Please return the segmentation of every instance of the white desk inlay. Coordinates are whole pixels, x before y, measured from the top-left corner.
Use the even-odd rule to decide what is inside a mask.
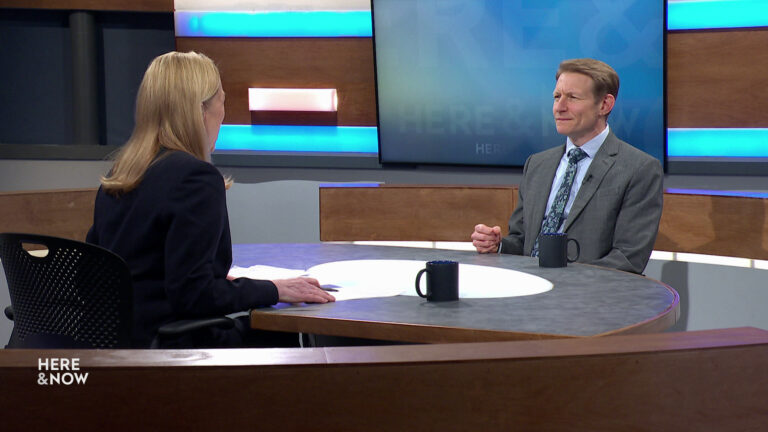
[[[412,260],[350,260],[325,263],[312,267],[305,271],[257,265],[247,268],[233,267],[229,276],[238,277],[248,277],[256,279],[273,279],[303,276],[316,278],[323,286],[338,290],[332,293],[338,301],[343,300],[401,295],[416,296],[415,287],[415,278],[418,271],[425,267],[425,262]],[[459,286],[460,298],[493,298],[523,296],[538,294],[551,290],[553,286],[551,282],[538,276],[518,271],[494,267],[465,264],[459,264]],[[426,290],[426,274],[422,279],[422,291]]]

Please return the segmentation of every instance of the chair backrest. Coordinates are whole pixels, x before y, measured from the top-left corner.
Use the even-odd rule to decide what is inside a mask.
[[[14,328],[7,348],[129,348],[132,325],[132,301],[130,273],[124,260],[112,252],[97,246],[77,241],[41,235],[30,234],[0,233],[0,259],[6,275],[14,318]],[[44,257],[33,256],[24,249],[23,244],[43,245],[48,251]]]

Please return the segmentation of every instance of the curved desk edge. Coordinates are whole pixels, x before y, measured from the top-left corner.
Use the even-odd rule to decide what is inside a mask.
[[[358,320],[323,317],[262,313],[257,310],[251,310],[251,328],[266,330],[317,334],[322,335],[404,342],[436,344],[443,343],[469,343],[553,339],[575,337],[571,336],[513,331],[491,330],[395,322],[389,322]],[[670,323],[665,329],[674,323]]]
[[[662,312],[657,315],[637,324],[603,333],[595,336],[603,336],[648,333],[661,332],[673,326],[679,318],[680,314],[680,297],[678,292],[666,283],[641,275],[637,275],[666,288],[673,297],[672,303]],[[619,270],[602,267],[600,268],[613,271],[621,271]],[[590,264],[581,264],[585,266]]]
[[[37,371],[39,358],[80,358],[80,369],[106,369],[145,368],[259,366],[303,366],[323,364],[340,366],[354,364],[450,363],[460,361],[468,362],[492,359],[520,360],[538,358],[572,357],[653,353],[762,345],[768,345],[768,331],[751,327],[684,332],[545,340],[411,345],[308,348],[143,350],[135,349],[76,350],[56,349],[43,350],[25,349],[0,349],[0,370],[3,374],[33,368]]]
[[[0,404],[5,410],[4,423],[9,430],[40,429],[55,424],[61,429],[118,427],[122,430],[157,430],[162,428],[204,430],[236,427],[290,430],[564,430],[636,430],[641,424],[645,430],[759,430],[768,420],[763,401],[768,400],[768,375],[764,371],[768,355],[768,332],[751,328],[577,339],[468,344],[302,349],[188,350],[171,351],[129,350],[0,350]],[[38,361],[52,358],[79,358],[81,371],[90,374],[85,385],[39,386]]]

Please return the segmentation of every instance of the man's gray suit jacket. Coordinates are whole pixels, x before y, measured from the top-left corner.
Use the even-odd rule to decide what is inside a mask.
[[[649,259],[657,234],[662,210],[663,192],[663,172],[659,161],[619,139],[611,131],[598,151],[590,165],[568,215],[564,228],[569,237],[578,240],[581,249],[578,261],[641,274]],[[530,156],[525,165],[516,208],[509,220],[509,235],[501,240],[501,253],[530,255],[536,238],[539,234],[554,176],[565,149],[563,145]]]

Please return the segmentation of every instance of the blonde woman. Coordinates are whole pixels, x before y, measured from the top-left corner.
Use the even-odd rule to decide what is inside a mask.
[[[132,135],[116,157],[111,171],[102,179],[95,205],[94,222],[86,241],[109,249],[126,260],[131,271],[134,291],[134,320],[133,343],[134,347],[148,347],[161,325],[180,319],[223,315],[281,302],[334,302],[334,297],[322,290],[316,280],[308,278],[277,280],[226,279],[232,262],[231,241],[224,189],[231,183],[209,161],[225,114],[224,103],[225,97],[216,65],[203,54],[170,52],[154,59],[145,74],[138,92],[136,107],[136,122]],[[276,338],[274,334],[249,330],[247,320],[242,318],[232,330],[205,330],[182,340],[171,341],[168,346],[215,346],[270,345]]]

